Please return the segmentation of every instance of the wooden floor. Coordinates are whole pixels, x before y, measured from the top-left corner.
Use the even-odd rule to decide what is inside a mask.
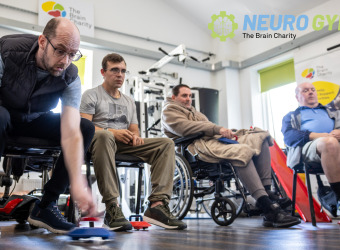
[[[13,221],[0,222],[0,249],[60,249],[64,250],[69,249],[139,249],[144,250],[163,249],[178,249],[176,250],[186,249],[274,249],[280,250],[287,249],[291,250],[296,249],[340,249],[340,226],[336,220],[331,223],[318,223],[316,228],[309,223],[303,223],[288,229],[272,229],[261,227],[262,217],[252,217],[250,218],[237,218],[232,225],[225,227],[219,226],[211,219],[194,219],[184,220],[188,225],[187,230],[181,231],[175,231],[167,230],[154,226],[150,227],[148,231],[134,231],[116,233],[113,239],[107,240],[95,239],[91,241],[73,241],[68,236],[49,233],[47,230],[39,229],[31,230],[28,224],[24,225],[19,225]],[[99,222],[96,226],[101,226]],[[87,224],[82,224],[82,226],[87,226]]]

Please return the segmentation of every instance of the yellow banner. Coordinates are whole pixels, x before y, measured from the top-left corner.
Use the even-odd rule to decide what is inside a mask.
[[[84,80],[85,70],[85,66],[86,56],[82,56],[78,61],[73,62],[73,64],[77,66],[78,70],[78,74],[80,78],[82,86],[83,84],[84,86]]]

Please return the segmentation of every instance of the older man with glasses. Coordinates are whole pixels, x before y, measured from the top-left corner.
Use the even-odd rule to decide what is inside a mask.
[[[81,174],[81,166],[83,162],[83,157],[89,146],[94,134],[94,126],[88,120],[80,118],[79,109],[81,94],[81,84],[76,66],[70,63],[82,57],[79,51],[80,37],[78,28],[69,20],[65,18],[54,18],[49,21],[40,36],[25,34],[8,35],[0,38],[0,157],[5,147],[5,140],[8,134],[12,135],[34,137],[60,142],[62,147],[62,152],[57,162],[55,169],[51,178],[44,187],[44,194],[41,200],[36,203],[28,219],[31,225],[45,228],[55,233],[64,233],[76,226],[66,221],[58,209],[56,202],[61,194],[69,187],[73,198],[81,209],[92,215],[95,211],[95,205],[85,179]],[[49,111],[57,106],[60,98],[62,103],[62,114],[55,114]]]
[[[119,190],[118,178],[116,174],[115,157],[116,153],[136,156],[145,162],[151,164],[151,181],[152,189],[149,198],[149,207],[144,213],[144,220],[152,224],[168,229],[184,229],[187,227],[185,223],[173,217],[168,206],[172,191],[175,165],[175,158],[174,145],[173,141],[167,138],[141,138],[139,133],[136,107],[133,99],[119,91],[124,82],[126,72],[126,63],[122,56],[112,52],[103,58],[101,73],[104,79],[103,83],[97,87],[86,91],[83,95],[80,108],[81,116],[90,120],[94,123],[96,130],[90,149],[94,166],[94,169],[100,193],[103,197],[102,201],[106,206],[106,212],[104,220],[104,226],[114,231],[123,231],[132,229],[131,223],[125,219],[118,202]]]

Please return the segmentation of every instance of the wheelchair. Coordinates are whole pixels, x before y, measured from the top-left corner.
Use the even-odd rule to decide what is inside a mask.
[[[243,186],[236,174],[234,167],[230,162],[223,160],[218,163],[208,163],[200,160],[196,157],[193,157],[186,149],[193,141],[202,137],[205,133],[198,133],[186,137],[180,138],[174,140],[175,146],[181,151],[176,153],[176,166],[175,170],[173,192],[170,204],[170,208],[173,215],[183,220],[190,208],[194,198],[196,201],[196,207],[202,206],[207,213],[219,225],[226,226],[231,224],[239,214],[243,211],[247,212],[251,210],[250,205],[245,197],[249,194]]]
[[[0,172],[0,187],[5,187],[4,193],[0,200],[0,220],[9,220],[14,219],[20,224],[26,223],[31,210],[33,208],[35,201],[41,198],[44,184],[49,180],[49,172],[53,170],[61,151],[60,143],[39,138],[16,136],[11,136],[6,141],[6,147],[3,155],[3,166],[4,172]],[[10,193],[10,187],[12,186],[13,180],[17,183],[23,174],[32,171],[37,172],[41,172],[42,183],[41,184],[41,189],[34,189],[26,195],[12,195],[13,189]],[[70,201],[70,195],[65,195],[59,199],[64,204],[58,204],[59,208],[64,214],[70,222],[76,222],[79,216],[79,212],[74,203]]]
[[[200,212],[203,208],[208,215],[219,225],[226,226],[232,223],[242,212],[249,216],[258,216],[263,212],[248,202],[247,196],[250,195],[239,179],[232,164],[226,160],[222,160],[217,163],[211,163],[205,162],[193,156],[187,151],[187,147],[196,140],[204,136],[203,132],[199,133],[176,139],[174,141],[176,147],[180,152],[176,152],[176,166],[174,178],[173,193],[171,199],[170,206],[172,213],[180,219],[183,219],[187,214],[194,199],[196,202],[196,213]],[[287,196],[274,171],[272,169],[272,190],[274,194],[280,197],[287,197]]]

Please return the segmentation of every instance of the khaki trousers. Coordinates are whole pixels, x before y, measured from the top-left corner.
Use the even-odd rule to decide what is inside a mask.
[[[143,161],[151,165],[151,193],[148,199],[152,202],[164,200],[168,203],[172,193],[173,185],[173,180],[175,165],[175,149],[173,141],[167,138],[144,138],[144,145],[132,146],[116,141],[112,133],[101,129],[100,131],[96,131],[90,147],[90,151],[92,154],[92,160],[99,190],[104,199],[101,201],[107,205],[113,202],[117,202],[117,197],[119,197],[119,187],[115,161],[115,154],[121,154],[132,155],[138,157]]]

